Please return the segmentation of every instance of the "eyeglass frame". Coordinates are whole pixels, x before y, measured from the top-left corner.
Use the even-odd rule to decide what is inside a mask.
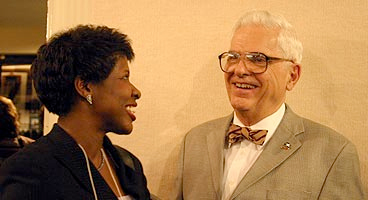
[[[293,60],[284,58],[275,57],[267,56],[266,54],[259,52],[245,52],[241,54],[241,53],[236,52],[232,51],[227,51],[229,52],[224,52],[222,53],[218,56],[219,60],[220,69],[225,73],[234,73],[232,72],[228,72],[223,69],[221,63],[221,57],[225,54],[231,54],[235,55],[238,54],[239,56],[239,62],[237,64],[241,61],[241,57],[244,55],[254,54],[258,54],[263,55],[266,59],[266,65],[264,71],[255,73],[256,72],[250,72],[253,74],[261,74],[267,71],[268,67],[269,61],[275,60],[276,61],[285,61],[292,62],[294,64],[296,63]]]

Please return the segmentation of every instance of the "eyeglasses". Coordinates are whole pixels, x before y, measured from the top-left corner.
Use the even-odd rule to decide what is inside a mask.
[[[289,59],[273,57],[266,56],[265,54],[258,52],[246,52],[242,54],[235,52],[224,52],[218,56],[220,65],[222,71],[226,73],[232,73],[234,72],[237,65],[240,62],[241,58],[246,67],[248,71],[249,71],[254,74],[258,74],[263,73],[267,70],[268,65],[270,61],[286,61],[294,63],[294,61]]]

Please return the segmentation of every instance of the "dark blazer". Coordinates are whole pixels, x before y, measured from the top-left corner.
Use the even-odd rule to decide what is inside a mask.
[[[357,153],[353,144],[344,137],[333,130],[327,127],[298,116],[287,106],[285,114],[279,126],[259,157],[249,171],[243,178],[231,196],[231,200],[248,200],[277,199],[294,200],[298,199],[359,200],[365,199],[360,177],[360,167]],[[225,134],[234,115],[229,116],[204,123],[194,128],[187,134],[183,145],[179,183],[177,199],[194,200],[220,200],[222,195],[221,186],[223,178],[225,138]],[[291,148],[285,148],[284,143],[289,143]]]
[[[8,200],[19,199],[45,200],[64,199],[72,200],[73,199],[83,200],[94,199],[93,192],[88,172],[84,155],[82,151],[77,144],[62,128],[55,124],[53,128],[49,134],[41,138],[34,143],[27,146],[6,160],[0,168],[0,199]],[[125,193],[130,195],[139,200],[151,199],[147,188],[147,184],[140,161],[133,155],[125,149],[112,145],[111,141],[105,136],[103,145],[107,153],[112,156],[117,173],[122,186]],[[113,199],[117,199],[112,191],[94,166],[90,164],[92,174],[98,198],[102,200]]]

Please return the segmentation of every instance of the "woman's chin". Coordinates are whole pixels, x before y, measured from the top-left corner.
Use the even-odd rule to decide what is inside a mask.
[[[122,130],[115,131],[116,134],[123,135],[128,135],[132,132],[133,128],[132,123],[130,126],[126,126],[121,129]]]

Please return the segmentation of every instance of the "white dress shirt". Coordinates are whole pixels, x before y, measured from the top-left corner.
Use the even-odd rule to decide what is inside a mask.
[[[262,152],[265,146],[272,136],[280,123],[284,115],[285,111],[285,104],[282,104],[278,110],[274,113],[255,124],[249,127],[252,129],[264,129],[268,130],[265,141],[263,145],[257,145],[248,140],[244,140],[240,143],[233,144],[230,148],[224,150],[224,157],[225,161],[223,181],[222,190],[222,200],[229,200],[232,194],[237,186],[245,175],[246,174]],[[234,112],[233,124],[237,125],[241,127],[246,127],[238,118]]]

